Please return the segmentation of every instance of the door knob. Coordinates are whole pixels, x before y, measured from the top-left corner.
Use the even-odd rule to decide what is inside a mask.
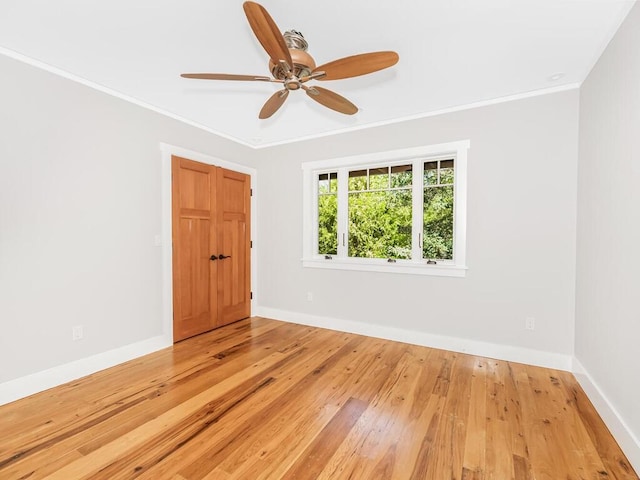
[[[211,255],[210,258],[211,261],[214,261],[218,259],[219,258],[215,255]]]
[[[231,258],[231,256],[225,256],[224,254],[220,254],[218,258],[221,260],[225,259],[226,258]]]

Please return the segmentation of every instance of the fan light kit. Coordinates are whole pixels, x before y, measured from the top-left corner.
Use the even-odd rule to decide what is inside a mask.
[[[242,5],[251,28],[270,58],[269,67],[272,77],[263,76],[207,73],[183,73],[182,77],[187,78],[213,80],[258,81],[280,83],[284,87],[270,97],[259,112],[259,119],[270,118],[283,104],[291,91],[302,89],[312,99],[328,108],[347,115],[355,114],[359,109],[352,103],[336,93],[322,87],[305,85],[309,80],[334,80],[354,77],[367,74],[393,66],[399,61],[398,53],[391,51],[383,51],[360,54],[342,58],[317,67],[313,58],[307,51],[309,45],[301,33],[294,30],[287,31],[283,35],[265,8],[256,2],[247,1]]]

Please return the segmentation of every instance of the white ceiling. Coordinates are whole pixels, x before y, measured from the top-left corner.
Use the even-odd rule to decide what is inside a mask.
[[[328,110],[299,92],[292,92],[283,108],[268,120],[258,120],[257,114],[268,97],[280,87],[272,83],[207,81],[180,79],[180,72],[205,72],[268,75],[267,56],[249,28],[240,0],[1,0],[0,52],[52,70],[198,125],[244,144],[260,147],[377,125],[504,98],[554,89],[573,88],[582,82],[633,5],[635,0],[326,0],[312,4],[290,0],[259,0],[282,30],[293,29],[301,31],[309,43],[309,51],[318,65],[347,55],[389,49],[399,52],[400,62],[393,68],[356,78],[318,83],[348,98],[361,109],[355,116],[347,116]],[[554,74],[562,74],[562,79],[550,80]]]

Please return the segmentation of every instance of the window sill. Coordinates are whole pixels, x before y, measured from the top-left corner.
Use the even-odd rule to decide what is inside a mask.
[[[384,260],[375,260],[363,261],[360,259],[339,259],[335,258],[331,260],[321,259],[303,259],[302,262],[304,268],[313,268],[375,272],[405,274],[436,276],[457,277],[461,278],[466,276],[467,267],[447,264],[431,265],[424,263],[388,263]]]

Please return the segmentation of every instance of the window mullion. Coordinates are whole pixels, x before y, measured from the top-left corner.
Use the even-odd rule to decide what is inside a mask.
[[[412,194],[412,261],[418,261],[422,260],[423,225],[423,176],[424,160],[414,160],[412,167],[413,171]]]
[[[339,258],[346,258],[348,255],[348,177],[348,168],[342,168],[338,170],[338,214],[338,248],[337,250]]]

